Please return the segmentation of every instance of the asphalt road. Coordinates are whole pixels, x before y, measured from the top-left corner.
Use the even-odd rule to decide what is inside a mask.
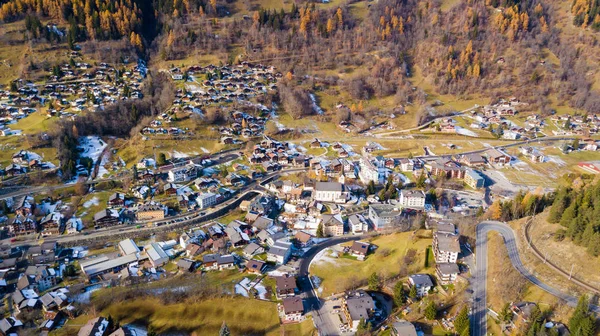
[[[529,281],[543,290],[573,306],[577,306],[578,298],[565,293],[546,284],[529,272],[524,266],[520,258],[515,237],[514,232],[509,226],[497,221],[484,221],[477,226],[476,257],[476,268],[472,281],[474,296],[471,319],[471,331],[473,336],[482,336],[486,335],[487,328],[486,317],[487,310],[486,299],[487,255],[487,234],[493,230],[501,234],[508,251],[509,258],[513,266]],[[596,313],[600,313],[600,307],[592,305],[590,309]]]
[[[313,320],[320,336],[336,336],[340,334],[339,328],[331,318],[331,314],[327,311],[321,299],[316,294],[309,277],[309,268],[312,261],[317,254],[324,249],[342,243],[359,240],[367,236],[348,236],[333,238],[313,246],[310,250],[305,253],[302,259],[299,267],[298,280],[299,287],[303,293],[305,310],[313,312]]]

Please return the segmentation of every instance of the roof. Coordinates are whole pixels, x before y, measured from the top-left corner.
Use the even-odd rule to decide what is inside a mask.
[[[356,253],[366,255],[368,252],[370,245],[371,244],[363,242],[357,241],[355,241],[351,247],[351,250]]]
[[[341,214],[323,214],[325,215],[322,215],[323,226],[339,225],[343,225],[343,220],[341,216]]]
[[[246,254],[250,254],[250,255],[254,254],[257,250],[261,248],[261,246],[255,243],[250,243],[244,248],[243,252]]]
[[[302,243],[306,243],[310,241],[313,237],[313,236],[308,233],[302,231],[298,231],[295,235],[295,239],[296,239]]]
[[[235,262],[235,260],[233,256],[231,255],[222,255],[224,256],[219,256],[217,259],[217,264],[221,265],[226,264],[230,264]]]
[[[417,333],[414,325],[411,323],[405,320],[399,320],[401,321],[395,322],[391,325],[395,332],[395,335],[402,336],[417,336]]]
[[[246,264],[246,268],[250,270],[257,271],[262,271],[263,267],[264,267],[265,263],[261,261],[252,259],[254,260],[249,260]]]
[[[455,263],[440,263],[436,265],[436,267],[440,273],[444,275],[458,274],[460,272],[459,269],[458,265]]]
[[[283,299],[283,309],[285,314],[293,313],[298,312],[304,312],[304,310],[303,301],[301,297],[297,297],[296,296],[292,297],[288,297]]]
[[[106,209],[98,212],[94,215],[94,221],[97,221],[107,217],[113,217],[117,218],[119,217],[118,213],[114,210],[110,209]]]
[[[193,261],[185,259],[180,259],[177,263],[177,267],[178,267],[186,269],[191,269],[194,263]]]
[[[369,320],[369,311],[375,309],[375,305],[373,299],[369,294],[364,291],[359,291],[350,296],[346,300],[347,310],[349,314],[352,321],[357,321],[362,319]]]
[[[456,229],[454,224],[446,222],[438,222],[437,225],[437,232],[447,234],[454,234],[456,233]]]
[[[373,210],[377,217],[384,218],[394,217],[399,216],[402,212],[398,207],[390,204],[372,204],[368,207]]]
[[[150,260],[155,261],[162,259],[168,258],[168,256],[161,246],[157,243],[152,243],[150,244],[145,246],[144,249]]]
[[[320,191],[326,191],[343,192],[344,190],[344,185],[340,183],[336,182],[317,182],[316,185],[315,190]]]
[[[476,171],[471,169],[467,169],[466,172],[472,179],[477,180],[482,179],[483,181],[483,177]]]
[[[493,158],[497,158],[509,156],[509,155],[500,150],[499,150],[495,148],[492,148],[488,150],[487,149],[486,153],[489,157]]]
[[[436,231],[435,235],[437,240],[437,247],[439,251],[443,251],[459,253],[461,250],[459,241],[457,236],[445,234]]]
[[[125,255],[132,254],[140,252],[140,249],[132,239],[126,239],[119,242],[119,247],[121,250]]]
[[[120,267],[139,260],[136,254],[127,255],[108,260],[98,263],[93,264],[86,267],[82,265],[83,271],[88,277],[119,267]]]
[[[203,256],[203,263],[209,263],[216,262],[219,256],[218,254],[208,254]]]
[[[297,289],[296,278],[292,276],[283,275],[285,276],[281,276],[275,277],[276,283],[276,289],[278,292],[287,290],[292,289],[294,290]]]
[[[414,285],[420,287],[433,287],[433,283],[429,275],[427,274],[414,274],[409,276],[409,278]]]
[[[426,197],[423,191],[421,190],[403,190],[405,189],[401,190],[401,193],[403,197],[418,198],[420,198],[425,199]]]
[[[152,203],[146,203],[148,204],[143,204],[138,207],[137,210],[138,212],[155,211],[164,211],[164,206],[160,204]]]

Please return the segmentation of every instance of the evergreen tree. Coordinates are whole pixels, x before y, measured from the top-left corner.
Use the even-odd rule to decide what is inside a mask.
[[[464,331],[464,330],[469,328],[469,317],[468,306],[465,305],[461,310],[455,319],[454,324],[455,329],[458,334],[462,335]]]
[[[323,238],[324,236],[323,224],[321,223],[319,223],[316,233],[316,236],[319,238]]]
[[[568,325],[569,329],[573,335],[582,336],[592,336],[595,331],[595,326],[594,319],[591,315],[589,311],[589,302],[586,295],[582,295],[579,299],[577,306],[573,314],[569,320]]]
[[[404,288],[402,281],[397,281],[394,287],[394,303],[399,307],[405,304],[407,299],[406,294],[407,294]]]
[[[381,280],[379,276],[376,272],[373,272],[369,277],[368,282],[368,286],[369,290],[374,291],[379,291],[381,288]]]
[[[412,285],[409,291],[409,296],[412,300],[416,300],[418,296],[418,295],[417,291],[416,286]]]
[[[435,303],[432,301],[430,301],[428,305],[426,307],[424,313],[426,319],[431,320],[435,320],[435,319],[437,315],[437,311]]]

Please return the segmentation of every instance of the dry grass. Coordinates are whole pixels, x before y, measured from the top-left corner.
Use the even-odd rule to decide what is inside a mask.
[[[416,236],[413,231],[382,236],[372,239],[370,242],[378,246],[378,250],[364,261],[359,261],[341,257],[336,259],[330,257],[320,261],[314,261],[311,267],[311,274],[315,275],[322,280],[322,296],[328,296],[334,293],[342,292],[353,285],[366,283],[366,279],[374,272],[387,279],[397,276],[403,263],[403,258],[410,247],[418,252],[415,261],[412,265],[408,267],[408,271],[412,273],[424,271],[430,273],[434,272],[434,266],[430,263],[430,268],[424,269],[424,264],[426,248],[431,244],[431,238],[418,238],[419,235],[429,235],[430,231],[420,231]]]
[[[213,335],[218,333],[223,322],[227,324],[233,335],[276,335],[280,333],[279,321],[274,303],[238,297],[208,299],[198,302],[184,302],[176,304],[163,305],[156,299],[146,299],[132,300],[108,307],[103,314],[110,315],[122,324],[134,322],[144,322],[159,333],[175,332],[177,331],[191,333],[195,332],[199,335]]]

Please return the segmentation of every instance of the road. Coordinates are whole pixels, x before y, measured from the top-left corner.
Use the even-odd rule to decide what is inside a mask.
[[[339,328],[331,318],[331,316],[324,306],[323,302],[316,294],[315,290],[309,277],[309,271],[310,265],[315,256],[321,251],[329,247],[346,242],[359,240],[367,236],[348,236],[333,238],[313,246],[310,250],[306,252],[301,260],[299,269],[298,278],[299,288],[303,291],[304,303],[307,312],[312,311],[313,320],[320,336],[333,336],[340,335]]]
[[[487,261],[487,233],[494,231],[500,233],[504,240],[508,253],[509,258],[513,266],[529,281],[543,290],[573,306],[577,306],[578,298],[563,292],[546,284],[529,272],[523,264],[519,255],[517,243],[514,232],[508,225],[495,221],[484,221],[477,226],[476,249],[476,263],[475,272],[472,278],[472,282],[474,294],[471,319],[471,331],[473,336],[482,336],[486,335],[487,329],[486,312],[487,313],[486,295]],[[589,309],[600,314],[600,307],[592,305]]]

